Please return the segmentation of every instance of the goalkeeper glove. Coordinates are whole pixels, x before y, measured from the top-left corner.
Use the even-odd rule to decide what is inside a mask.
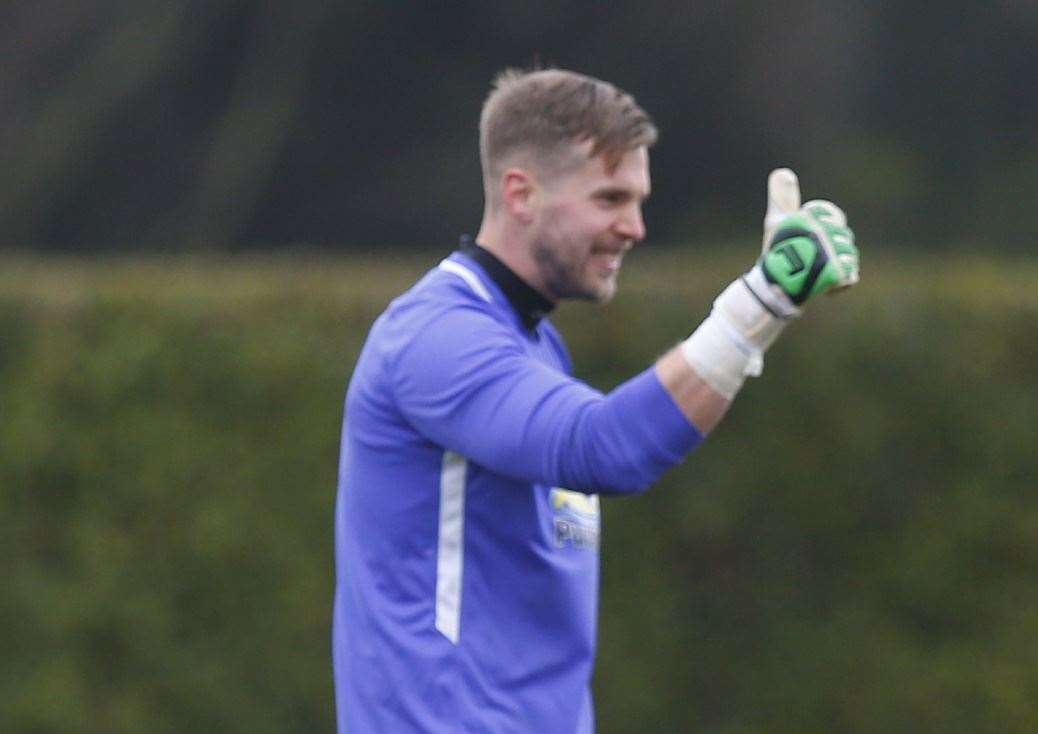
[[[800,315],[800,306],[817,293],[848,288],[859,280],[859,257],[843,211],[829,201],[815,200],[801,206],[798,180],[790,169],[777,169],[770,174],[768,182],[768,202],[765,216],[762,254],[753,268],[730,285],[715,301],[712,313],[682,346],[685,357],[700,376],[717,392],[730,399],[739,391],[746,376],[761,374],[763,354],[781,332],[788,321]]]
[[[758,263],[767,282],[778,287],[796,307],[818,293],[850,287],[859,280],[859,260],[853,234],[841,209],[830,201],[814,200],[801,206],[798,182],[794,173],[788,169],[777,169],[769,175],[768,206],[764,222],[764,237],[761,257]]]

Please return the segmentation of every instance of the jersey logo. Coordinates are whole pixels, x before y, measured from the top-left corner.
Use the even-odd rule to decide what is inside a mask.
[[[597,549],[599,545],[600,527],[600,518],[599,499],[597,495],[588,495],[556,487],[550,490],[550,503],[553,513],[553,530],[555,547],[571,547],[579,549]]]

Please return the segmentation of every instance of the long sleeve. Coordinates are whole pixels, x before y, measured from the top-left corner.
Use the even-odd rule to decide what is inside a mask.
[[[496,472],[520,480],[554,484],[590,493],[630,493],[645,490],[664,470],[677,463],[703,439],[699,432],[689,424],[650,368],[605,395],[557,369],[529,356],[512,331],[475,302],[439,310],[416,330],[412,326],[388,368],[399,410],[423,436]]]

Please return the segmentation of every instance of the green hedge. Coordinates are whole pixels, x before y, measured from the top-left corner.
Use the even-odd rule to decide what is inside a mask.
[[[853,294],[826,300],[786,333],[712,438],[645,496],[604,503],[603,591],[596,689],[600,732],[1031,731],[1038,729],[1038,457],[1032,436],[1038,417],[1038,299],[1035,262],[899,263],[866,261],[863,284]],[[0,282],[0,732],[309,732],[334,730],[328,619],[333,585],[332,512],[343,388],[367,327],[389,298],[436,259],[431,255],[398,261],[282,260],[4,261]],[[741,262],[647,254],[630,258],[619,298],[607,308],[566,305],[555,319],[570,341],[578,373],[605,390],[641,368],[694,326]]]

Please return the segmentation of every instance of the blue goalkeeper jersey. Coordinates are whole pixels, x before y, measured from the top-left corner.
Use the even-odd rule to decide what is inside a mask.
[[[353,734],[443,732],[582,734],[594,731],[590,683],[595,647],[599,568],[599,495],[640,492],[701,440],[650,368],[605,395],[570,376],[571,362],[561,338],[538,308],[549,305],[487,251],[471,245],[447,258],[389,306],[371,328],[346,393],[335,523],[337,579],[332,630],[338,731]]]

